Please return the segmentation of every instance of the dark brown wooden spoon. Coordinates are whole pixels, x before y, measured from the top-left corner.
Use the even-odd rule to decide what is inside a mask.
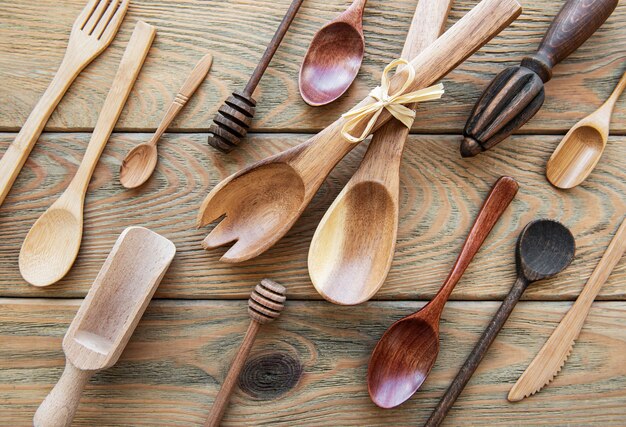
[[[373,402],[381,408],[391,408],[399,405],[411,397],[425,380],[436,360],[439,350],[439,320],[445,304],[458,281],[498,220],[515,196],[519,188],[517,182],[512,177],[502,176],[494,185],[479,213],[450,274],[434,298],[425,306],[415,313],[396,321],[384,334],[373,351],[368,368],[368,391]]]
[[[315,106],[325,105],[337,99],[349,88],[359,71],[364,54],[365,44],[362,27],[362,14],[367,0],[354,0],[351,6],[340,15],[321,28],[314,36],[302,63],[299,76],[299,87],[302,98],[310,105]]]
[[[575,240],[569,229],[557,221],[545,219],[531,221],[520,234],[516,248],[516,257],[518,276],[514,285],[496,313],[450,386],[434,410],[424,427],[432,427],[439,426],[478,366],[500,330],[510,315],[525,289],[530,283],[552,277],[566,268],[571,262],[575,253]]]

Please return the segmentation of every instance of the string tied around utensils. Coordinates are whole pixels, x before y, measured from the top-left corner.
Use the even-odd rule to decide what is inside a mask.
[[[410,63],[403,59],[396,59],[387,65],[382,73],[381,85],[373,89],[369,94],[376,102],[351,110],[343,114],[342,118],[348,119],[342,129],[341,133],[344,138],[352,143],[362,142],[370,133],[382,111],[386,109],[398,120],[410,129],[415,118],[415,111],[405,105],[438,99],[444,94],[443,84],[438,84],[412,92],[404,93],[412,84],[415,76],[415,69],[411,66],[407,66],[408,76],[401,88],[394,94],[389,94],[390,84],[389,72],[393,69]],[[357,137],[350,133],[360,124],[367,119],[367,125],[361,134]]]

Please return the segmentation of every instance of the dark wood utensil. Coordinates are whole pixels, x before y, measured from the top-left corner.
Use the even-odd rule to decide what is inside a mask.
[[[299,75],[299,90],[304,101],[312,106],[319,106],[327,104],[335,100],[345,93],[356,77],[360,68],[364,54],[365,46],[362,25],[363,10],[367,0],[354,0],[351,6],[339,16],[328,23],[317,32],[311,42],[303,61]]]
[[[227,154],[239,144],[241,139],[246,135],[255,112],[256,101],[251,97],[261,79],[283,38],[291,24],[304,0],[293,0],[278,28],[251,76],[243,91],[236,90],[225,101],[214,118],[214,122],[208,130],[213,135],[208,138],[209,145]]]
[[[485,330],[454,380],[440,401],[425,425],[429,427],[439,426],[473,374],[526,288],[530,283],[552,277],[564,270],[571,262],[575,253],[575,240],[569,229],[557,221],[545,219],[531,221],[520,234],[516,248],[516,258],[518,275],[516,282]]]
[[[461,251],[448,277],[434,298],[420,310],[395,322],[384,334],[374,349],[368,368],[368,391],[373,402],[383,408],[391,408],[399,405],[411,397],[427,377],[436,360],[439,350],[439,320],[445,304],[458,281],[498,220],[518,192],[518,183],[512,177],[502,176],[494,185],[480,210]]]
[[[204,425],[206,427],[218,427],[222,418],[241,370],[249,354],[256,337],[256,335],[261,326],[272,321],[278,317],[284,307],[284,303],[286,299],[286,289],[281,285],[269,279],[264,279],[255,288],[250,297],[248,303],[248,313],[251,319],[250,323],[241,345],[218,394],[213,404],[212,410]]]
[[[618,0],[568,0],[554,19],[535,54],[525,57],[519,66],[509,68],[498,74],[485,90],[474,107],[463,131],[464,137],[460,149],[462,157],[472,157],[493,147],[505,139],[531,119],[541,107],[544,101],[544,83],[551,79],[553,67],[559,63],[573,52],[603,24],[617,6]]]

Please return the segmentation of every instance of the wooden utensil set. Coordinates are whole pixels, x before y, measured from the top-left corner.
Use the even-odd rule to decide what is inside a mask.
[[[358,170],[325,214],[313,238],[307,260],[313,287],[328,301],[344,305],[355,305],[371,299],[385,282],[394,254],[398,226],[399,166],[409,127],[393,119],[385,103],[372,128],[374,135]],[[122,232],[62,341],[67,363],[62,377],[34,415],[35,426],[70,426],[83,388],[93,373],[112,366],[118,359],[176,252],[172,242],[144,228],[134,226]],[[244,168],[215,186],[201,204],[197,222],[200,227],[221,219],[202,243],[205,250],[232,244],[220,260],[237,263],[261,255],[289,231],[335,165],[358,144],[346,140],[343,133],[347,120],[343,116],[306,142]],[[594,33],[615,9],[618,0],[568,0],[552,23],[537,52],[497,76],[478,101],[466,125],[460,154],[471,157],[498,144],[532,117],[544,102],[544,83],[551,79],[552,69]],[[144,62],[155,35],[155,28],[140,20],[132,34],[79,169],[65,192],[32,226],[19,253],[19,269],[26,281],[36,286],[49,286],[65,276],[77,258],[82,238],[84,201],[89,181]],[[511,177],[500,177],[488,195],[450,273],[434,299],[417,312],[395,322],[381,338],[372,353],[367,376],[368,388],[372,401],[382,408],[393,408],[410,398],[425,381],[439,353],[439,319],[450,293],[518,191],[518,183]],[[390,79],[390,93],[396,93],[406,81],[408,93],[434,84],[506,27],[522,12],[517,0],[483,0],[441,36],[453,0],[419,0],[401,56],[409,62]],[[128,9],[129,1],[91,0],[75,21],[59,72],[0,161],[0,205],[6,196],[52,112],[76,76],[111,43]],[[575,241],[568,229],[557,221],[533,220],[521,231],[516,248],[518,279],[425,425],[438,426],[471,377],[529,283],[551,277],[566,268],[574,257]],[[351,7],[320,30],[313,39],[300,69],[299,86],[303,99],[311,105],[325,105],[341,96],[356,77],[364,54],[362,15],[366,0],[355,0]],[[571,351],[593,300],[626,249],[626,223],[624,221],[579,298],[508,395],[513,402],[537,392],[557,374]],[[606,144],[611,112],[626,83],[626,75],[606,103],[567,134],[548,163],[547,177],[556,187],[569,188],[583,182],[597,163]],[[250,127],[256,104],[252,95],[304,0],[293,1],[244,90],[234,92],[219,109],[210,130],[209,144],[225,153],[237,146]],[[251,294],[248,310],[252,321],[205,425],[218,426],[259,327],[279,316],[285,304],[285,288],[265,278]],[[151,140],[132,149],[121,164],[120,181],[125,188],[137,188],[147,181],[157,164],[157,141],[208,74],[213,58],[208,54],[199,61],[172,102]],[[369,95],[357,107],[376,105],[376,99]]]

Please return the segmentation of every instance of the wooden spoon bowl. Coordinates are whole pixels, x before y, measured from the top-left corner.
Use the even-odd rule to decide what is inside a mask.
[[[131,150],[124,160],[120,169],[120,181],[124,187],[129,189],[138,187],[144,183],[152,174],[156,166],[158,158],[157,149],[156,145],[146,143],[142,143]]]

